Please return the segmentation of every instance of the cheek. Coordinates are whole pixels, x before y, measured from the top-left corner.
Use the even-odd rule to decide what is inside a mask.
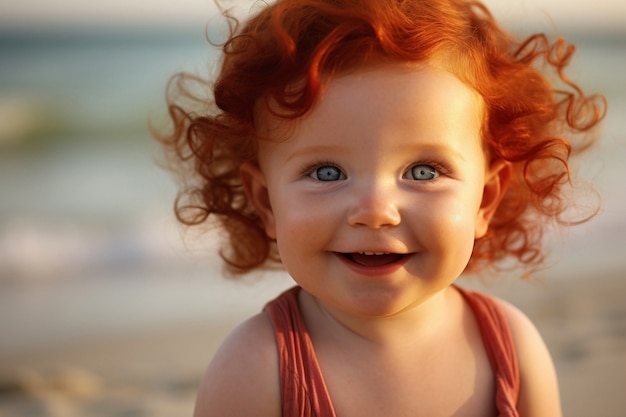
[[[470,215],[463,209],[453,209],[446,213],[441,213],[439,223],[440,221],[441,229],[440,231],[446,239],[454,239],[460,242],[465,241],[473,242],[474,238],[474,217]]]
[[[282,186],[280,193],[276,193],[273,197],[272,201],[279,234],[292,237],[300,237],[304,234],[304,240],[307,234],[314,238],[320,232],[330,224],[336,224],[338,220],[343,219],[342,213],[344,209],[339,203],[336,198],[303,192],[298,186],[290,185]]]
[[[277,224],[277,237],[276,242],[279,256],[284,267],[294,279],[298,282],[301,277],[306,275],[306,271],[311,268],[314,261],[329,246],[325,243],[329,240],[324,231],[326,228],[326,223],[317,221],[313,222],[310,217],[294,214],[299,211],[297,207],[292,212],[282,218]]]
[[[471,254],[474,243],[475,220],[476,214],[472,204],[465,200],[468,204],[464,204],[458,199],[450,199],[438,205],[436,210],[433,210],[426,221],[433,226],[432,232],[434,241],[437,241],[440,247],[450,253],[457,252]]]
[[[274,210],[276,222],[276,229],[278,249],[282,256],[287,256],[287,254],[298,253],[304,252],[309,248],[320,245],[326,230],[331,220],[325,215],[323,210],[312,209],[300,200],[296,199],[291,199],[288,201],[283,201],[276,205]]]
[[[450,206],[443,208],[431,218],[430,222],[434,225],[429,237],[430,243],[423,242],[424,246],[432,256],[430,267],[440,275],[451,278],[458,278],[466,268],[474,248],[474,219],[466,208],[459,204],[451,204]]]

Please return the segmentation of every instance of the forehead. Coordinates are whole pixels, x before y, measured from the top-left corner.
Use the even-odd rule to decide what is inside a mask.
[[[480,95],[449,72],[437,67],[425,64],[386,63],[362,68],[337,75],[327,82],[314,107],[306,115],[294,120],[287,120],[271,115],[268,110],[257,112],[261,142],[291,142],[295,139],[302,140],[322,141],[326,138],[331,141],[338,136],[365,137],[372,133],[372,129],[384,129],[388,134],[390,130],[405,131],[412,129],[422,135],[440,136],[455,135],[463,131],[467,137],[475,137],[479,143],[484,111],[484,104]]]

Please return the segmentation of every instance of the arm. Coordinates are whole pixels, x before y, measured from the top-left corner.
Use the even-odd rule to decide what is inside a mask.
[[[259,314],[240,325],[229,335],[217,351],[205,373],[197,395],[194,417],[233,416],[281,417],[280,389],[277,350],[271,323],[265,314]]]
[[[509,323],[516,347],[519,362],[521,383],[518,404],[519,417],[558,417],[562,416],[557,377],[551,357],[541,336],[530,320],[520,310],[505,302],[499,301]]]

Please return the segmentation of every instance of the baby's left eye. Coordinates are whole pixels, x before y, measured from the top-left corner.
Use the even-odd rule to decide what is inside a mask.
[[[406,178],[419,181],[425,181],[432,180],[436,178],[440,175],[437,169],[431,165],[425,164],[418,164],[413,166],[409,169],[405,175],[405,179]]]
[[[345,179],[345,175],[338,167],[331,165],[322,165],[315,168],[309,175],[315,179],[319,181],[326,182],[337,181]]]

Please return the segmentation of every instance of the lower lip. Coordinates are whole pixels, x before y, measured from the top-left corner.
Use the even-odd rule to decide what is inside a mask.
[[[368,266],[362,265],[352,262],[343,255],[335,253],[335,256],[345,265],[351,270],[361,275],[368,276],[383,276],[393,274],[402,268],[409,259],[411,255],[407,255],[392,263],[378,266]]]

